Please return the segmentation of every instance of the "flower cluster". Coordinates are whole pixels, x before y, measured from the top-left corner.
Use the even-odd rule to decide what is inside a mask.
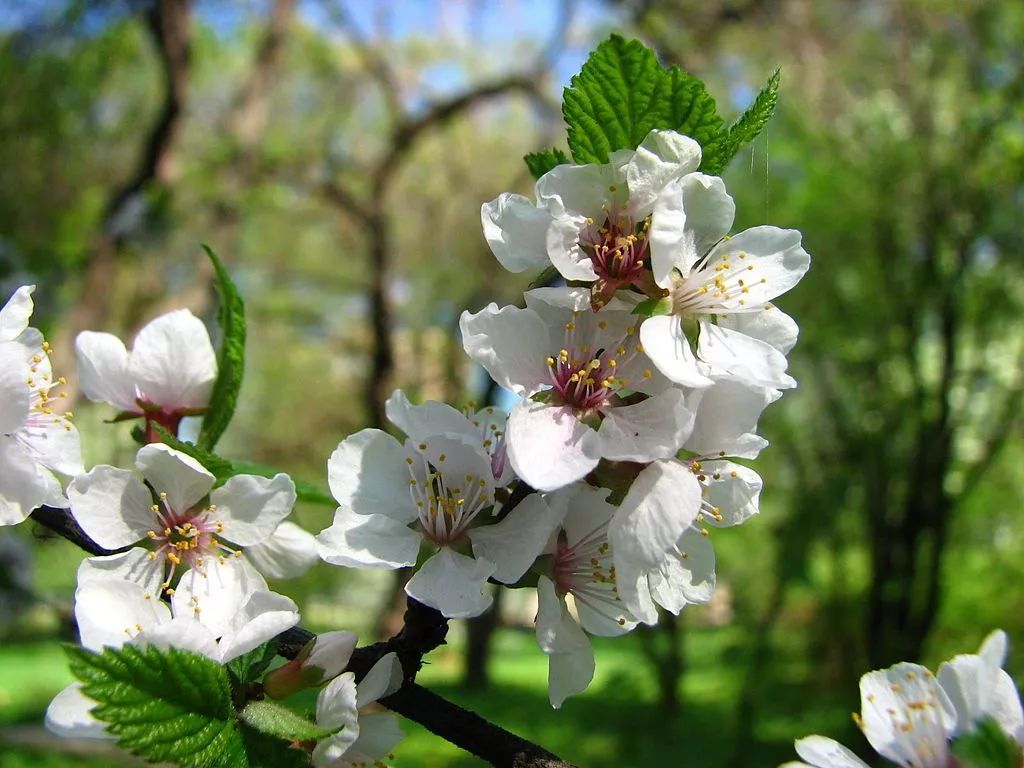
[[[477,616],[491,605],[487,582],[538,589],[537,640],[550,660],[550,695],[553,706],[587,687],[595,671],[588,635],[617,635],[658,619],[660,608],[677,614],[685,605],[709,601],[716,581],[710,529],[742,523],[757,512],[762,479],[737,459],[754,459],[766,443],[755,430],[761,411],[795,383],[786,373],[786,355],[796,341],[796,324],[770,301],[796,284],[810,264],[798,232],[762,226],[729,237],[735,206],[721,179],[697,172],[702,153],[695,141],[671,131],[653,130],[635,151],[618,151],[603,165],[559,165],[536,182],[536,200],[506,193],[481,208],[485,238],[501,264],[514,272],[553,266],[568,285],[527,290],[522,307],[489,305],[476,313],[464,312],[460,323],[465,351],[501,386],[522,399],[507,416],[492,408],[465,414],[439,402],[413,406],[400,391],[388,401],[387,416],[405,435],[403,442],[379,430],[365,430],[342,441],[328,463],[331,489],[339,505],[333,524],[317,537],[320,555],[326,562],[351,567],[416,567],[406,593],[450,617]]]
[[[998,629],[985,639],[977,654],[959,655],[941,665],[937,676],[921,665],[903,662],[883,670],[868,672],[860,680],[861,712],[853,718],[876,753],[893,764],[915,768],[947,768],[955,763],[951,746],[958,739],[975,732],[983,722],[991,722],[1012,742],[1024,747],[1024,713],[1015,684],[1003,667],[1007,651],[1007,636]],[[867,768],[867,764],[838,742],[824,736],[809,736],[795,742],[796,751],[804,762],[789,762],[782,768]]]

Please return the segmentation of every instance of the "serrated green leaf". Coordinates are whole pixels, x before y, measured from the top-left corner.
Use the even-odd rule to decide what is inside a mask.
[[[227,427],[234,413],[244,373],[246,326],[244,304],[238,291],[220,260],[211,248],[204,244],[203,247],[212,263],[217,277],[217,288],[220,298],[218,321],[222,334],[221,347],[218,359],[218,374],[212,391],[210,404],[203,421],[197,441],[197,445],[207,450],[212,450]]]
[[[994,719],[987,718],[977,723],[975,730],[956,739],[952,746],[953,755],[957,758],[957,765],[963,768],[1019,768],[1022,764],[1022,748],[1015,740],[1005,733]]]
[[[215,477],[215,485],[220,486],[237,473],[231,462],[195,444],[180,440],[158,424],[152,424],[153,428],[164,444],[195,459]]]
[[[651,128],[670,129],[694,139],[703,148],[713,141],[722,131],[723,119],[718,115],[715,101],[707,91],[703,82],[674,65],[665,74],[669,84],[665,101],[665,118],[660,117]]]
[[[337,502],[329,493],[310,482],[292,478],[296,488],[296,493],[299,500],[333,507],[337,507]],[[257,463],[245,461],[233,461],[234,474],[252,474],[267,477],[272,477],[280,472],[280,470]]]
[[[546,173],[559,165],[570,163],[569,157],[560,149],[553,148],[527,154],[523,158],[530,172],[534,179],[538,179]]]
[[[126,645],[120,649],[106,648],[101,654],[75,647],[67,649],[71,670],[81,683],[85,694],[97,702],[92,711],[97,718],[104,721],[120,747],[152,761],[172,762],[197,768],[239,768],[247,765],[245,749],[233,707],[226,669],[199,654],[172,648],[164,650]]]
[[[284,706],[270,700],[250,701],[238,715],[242,720],[261,733],[291,741],[304,741],[324,739],[338,729],[328,729],[320,727]]]
[[[701,169],[705,173],[719,175],[742,148],[751,142],[759,135],[773,115],[777,104],[781,73],[781,69],[776,69],[751,105],[729,129],[720,133],[717,139],[705,149]]]
[[[635,149],[650,130],[665,119],[667,77],[653,52],[641,43],[613,34],[593,51],[578,74],[563,92],[563,116],[566,122],[569,148],[575,163],[606,163],[610,153],[617,149]]]
[[[227,669],[233,680],[235,688],[241,687],[258,679],[274,660],[277,654],[277,641],[274,639],[233,660],[227,664]]]
[[[672,313],[672,302],[671,297],[667,297],[656,298],[652,297],[638,303],[632,310],[632,314],[646,317],[650,317],[658,315],[668,315]]]

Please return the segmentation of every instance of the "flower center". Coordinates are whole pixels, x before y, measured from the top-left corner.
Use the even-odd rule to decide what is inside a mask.
[[[426,457],[421,453],[419,466],[411,456],[406,459],[410,474],[410,495],[418,510],[418,524],[424,537],[439,546],[451,545],[462,539],[475,517],[490,503],[487,494],[487,480],[467,473],[459,481],[427,461]],[[418,444],[420,451],[425,451],[428,447],[426,442]],[[438,462],[443,463],[447,458],[442,452],[438,457]]]
[[[602,225],[595,228],[593,219],[588,219],[588,226],[581,235],[579,245],[590,259],[594,269],[600,279],[620,285],[631,283],[642,275],[648,247],[649,218],[642,221],[639,226],[625,213],[609,214]]]
[[[736,310],[746,305],[751,286],[757,283],[766,283],[767,279],[756,275],[755,265],[747,263],[748,255],[741,251],[737,261],[730,261],[731,253],[722,253],[712,261],[706,256],[696,263],[688,275],[677,280],[671,290],[673,314],[690,315],[719,313],[723,310]]]
[[[52,353],[52,348],[48,342],[43,342],[41,352],[36,354],[31,358],[29,370],[30,374],[26,382],[29,389],[30,405],[25,427],[30,430],[48,429],[52,424],[62,424],[64,429],[69,432],[72,428],[71,421],[73,415],[72,411],[59,412],[55,411],[55,402],[67,398],[67,393],[62,391],[56,398],[50,395],[50,390],[55,384],[66,385],[66,380],[63,376],[53,382],[48,358]]]
[[[195,507],[180,514],[167,505],[167,493],[159,493],[159,503],[151,505],[151,510],[160,525],[147,532],[147,536],[157,545],[150,553],[150,558],[154,560],[163,557],[170,565],[162,586],[169,594],[173,594],[170,584],[177,567],[185,561],[185,565],[202,573],[208,557],[216,557],[222,563],[227,556],[239,557],[241,552],[232,549],[219,540],[218,535],[224,531],[223,521],[216,519],[216,505],[212,504],[206,507]]]
[[[573,320],[565,324],[565,344],[556,355],[548,357],[549,378],[560,403],[581,411],[600,409],[614,393],[628,385],[628,381],[618,375],[619,368],[639,350],[638,344],[627,350],[627,344],[636,331],[635,325],[628,328],[624,337],[603,340],[615,342],[609,347],[599,347],[601,340],[599,334],[606,329],[608,324],[603,320],[597,321],[590,339],[580,338],[587,335],[577,330],[578,311],[573,311]]]
[[[617,590],[615,568],[611,563],[610,545],[607,540],[607,521],[570,546],[563,530],[559,536],[553,563],[553,582],[559,595],[571,594],[576,602],[621,625],[625,624]]]

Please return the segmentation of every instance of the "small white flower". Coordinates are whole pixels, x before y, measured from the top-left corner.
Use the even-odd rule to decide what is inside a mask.
[[[52,393],[54,388],[65,383],[63,378],[54,380],[49,360],[50,348],[36,329],[27,327],[32,309],[31,293],[35,286],[25,286],[19,289],[0,311],[0,525],[11,525],[24,521],[35,507],[45,504],[61,507],[68,505],[57,475],[73,476],[83,471],[78,432],[71,423],[71,413],[62,411],[59,406],[63,393]]]
[[[600,313],[590,312],[586,288],[538,289],[526,293],[527,308],[489,306],[475,314],[464,313],[460,322],[465,350],[502,386],[526,398],[510,414],[507,435],[509,460],[517,475],[535,489],[553,491],[582,478],[602,459],[642,462],[674,456],[692,429],[694,415],[683,392],[655,374],[637,339],[636,321],[628,306],[615,299]]]
[[[136,334],[130,354],[121,340],[111,334],[88,331],[79,334],[75,346],[78,359],[80,387],[90,400],[112,404],[121,414],[145,417],[148,431],[156,423],[175,435],[182,418],[187,415],[201,413],[207,408],[217,372],[216,357],[205,325],[187,310],[182,309],[157,317]]]
[[[550,560],[550,575],[541,575],[538,581],[538,612],[536,620],[536,635],[539,646],[549,657],[549,698],[553,707],[559,708],[567,697],[585,690],[591,681],[595,670],[594,654],[586,634],[602,636],[616,636],[632,630],[636,623],[617,595],[615,569],[608,539],[608,524],[617,509],[606,501],[608,491],[577,484],[548,495],[547,501],[552,513],[560,522],[547,550]],[[570,595],[575,609],[576,618],[570,613],[567,602]]]
[[[498,530],[512,537],[529,530],[530,547],[495,544],[494,536],[477,541],[477,534],[495,526],[481,526],[483,515],[490,516],[494,507],[494,480],[491,459],[481,447],[479,438],[450,433],[405,440],[404,445],[380,430],[365,429],[345,439],[328,460],[328,477],[331,491],[340,504],[332,525],[317,536],[321,559],[333,564],[351,567],[396,568],[415,565],[422,543],[437,549],[423,564],[404,588],[410,596],[454,619],[481,614],[493,600],[485,591],[486,580],[497,573],[509,582],[518,579],[533,561],[546,540],[546,533],[537,533],[533,521],[543,521],[543,500],[531,498],[510,512]]]
[[[254,649],[297,623],[299,618],[296,606],[289,598],[264,590],[249,591],[244,601],[223,613],[196,610],[196,596],[184,585],[174,592],[170,606],[148,593],[138,584],[118,580],[86,581],[76,592],[75,615],[82,645],[89,650],[100,651],[105,647],[120,648],[128,643],[165,649],[171,647],[192,651],[224,664]],[[48,708],[45,721],[48,729],[61,736],[95,738],[109,738],[103,725],[90,713],[96,703],[82,693],[80,683],[73,683],[58,694]]]
[[[68,489],[72,513],[85,533],[103,548],[119,549],[145,540],[151,549],[137,549],[104,558],[92,558],[82,564],[88,578],[103,576],[133,580],[154,592],[159,588],[168,589],[179,566],[184,570],[178,589],[188,581],[190,592],[211,594],[209,599],[240,600],[240,595],[225,594],[215,598],[221,586],[243,583],[235,574],[224,575],[224,571],[240,571],[248,575],[248,581],[261,580],[242,558],[242,549],[268,543],[291,510],[295,500],[295,486],[288,476],[280,473],[271,479],[249,475],[236,475],[219,488],[213,489],[214,477],[194,459],[163,444],[150,444],[139,449],[135,462],[139,474],[103,464],[74,479]],[[204,589],[191,585],[194,580],[202,580]]]
[[[373,711],[375,702],[397,691],[403,683],[402,668],[395,653],[388,653],[377,662],[357,686],[353,673],[347,672],[333,679],[318,695],[316,709],[316,724],[322,728],[339,729],[337,733],[318,742],[313,751],[313,765],[319,768],[368,768],[387,756],[404,735],[398,725],[397,717],[389,712]]]

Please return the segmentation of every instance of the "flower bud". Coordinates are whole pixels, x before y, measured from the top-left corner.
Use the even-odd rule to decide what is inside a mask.
[[[305,645],[294,659],[267,674],[263,682],[264,692],[272,698],[282,699],[302,689],[317,686],[335,677],[342,672],[347,665],[356,646],[357,638],[355,634],[347,631],[333,631],[318,635]]]

